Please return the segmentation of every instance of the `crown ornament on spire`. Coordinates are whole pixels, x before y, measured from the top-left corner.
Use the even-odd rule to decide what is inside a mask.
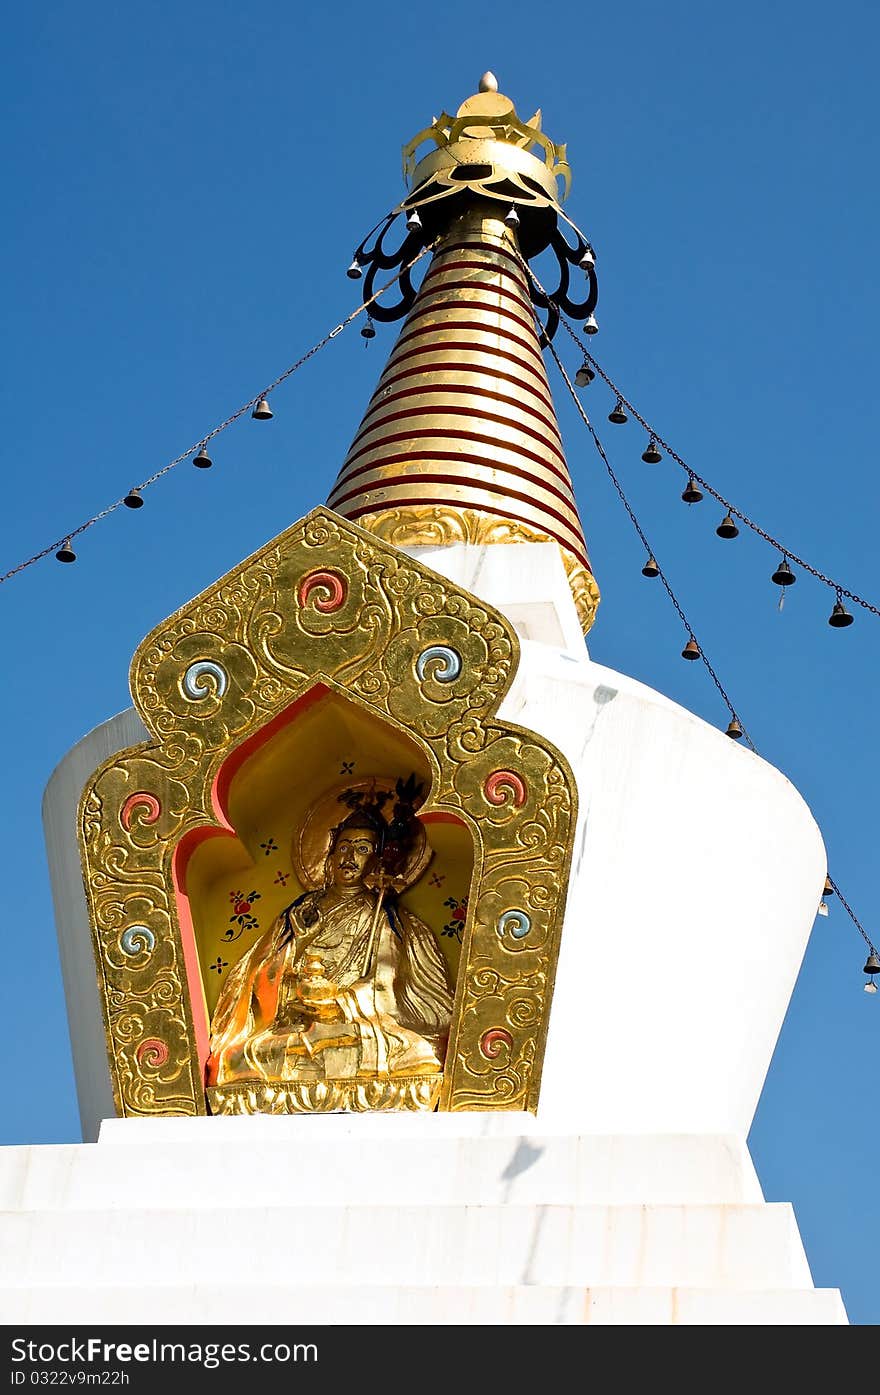
[[[355,251],[352,266],[365,275],[364,299],[372,297],[377,274],[384,279],[390,269],[407,267],[422,247],[445,235],[454,221],[478,201],[491,208],[501,204],[509,227],[516,229],[517,252],[526,263],[549,247],[555,253],[559,271],[556,288],[545,293],[532,281],[529,289],[534,306],[545,314],[544,328],[548,341],[554,337],[561,311],[577,320],[590,320],[598,299],[594,248],[560,207],[572,184],[565,144],[557,145],[543,133],[540,109],[527,121],[520,120],[512,100],[499,91],[496,75],[488,71],[480,79],[478,92],[463,101],[454,117],[444,111],[403,147],[403,169],[410,191],[384,221],[366,237]],[[396,302],[373,302],[370,315],[379,323],[397,320],[409,312],[416,296],[408,268],[398,277]],[[407,233],[396,250],[390,250],[388,234],[402,215]],[[587,289],[584,300],[570,293],[573,278]],[[563,233],[560,219],[575,239],[574,246]]]
[[[403,147],[403,171],[412,193],[404,203],[422,205],[460,194],[465,190],[507,203],[521,203],[539,210],[557,206],[569,193],[572,178],[564,145],[556,145],[542,132],[540,110],[528,121],[519,120],[513,101],[499,91],[496,76],[487,71],[480,80],[479,91],[461,104],[454,118],[444,112]],[[435,148],[419,157],[419,150],[427,143]]]

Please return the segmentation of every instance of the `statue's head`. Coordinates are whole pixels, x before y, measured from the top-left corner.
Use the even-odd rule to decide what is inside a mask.
[[[382,815],[367,808],[356,808],[333,829],[327,859],[326,884],[336,886],[342,889],[354,889],[362,885],[364,878],[373,868],[382,851],[386,824]]]

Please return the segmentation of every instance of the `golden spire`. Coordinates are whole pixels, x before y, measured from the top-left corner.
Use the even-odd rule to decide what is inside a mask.
[[[570,248],[557,230],[558,180],[570,180],[564,147],[557,147],[540,131],[540,113],[524,124],[490,72],[483,75],[478,93],[466,100],[453,119],[444,113],[404,148],[404,168],[412,189],[398,211],[406,211],[411,231],[399,254],[407,260],[421,240],[436,241],[436,250],[420,289],[393,311],[375,311],[378,320],[410,310],[327,502],[332,509],[398,546],[553,541],[559,545],[585,633],[592,623],[600,594],[592,575],[543,360],[525,259],[552,245],[566,266],[562,290],[568,290],[567,263],[582,256],[586,243]],[[366,266],[374,254],[360,248],[357,257]],[[433,147],[418,161],[415,154],[427,141]],[[561,297],[573,314],[584,310]]]

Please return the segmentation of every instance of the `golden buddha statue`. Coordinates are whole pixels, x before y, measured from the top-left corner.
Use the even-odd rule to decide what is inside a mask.
[[[370,789],[344,792],[351,811],[328,831],[322,885],[304,892],[283,911],[231,972],[214,1012],[207,1075],[208,1090],[251,1085],[305,1086],[271,1093],[274,1108],[432,1107],[439,1086],[455,993],[445,959],[431,928],[399,904],[398,893],[426,866],[424,829],[414,814],[413,801],[419,790],[412,778],[397,781],[397,799],[390,822],[381,811],[391,794]],[[385,1091],[357,1091],[367,1082],[385,1082]]]

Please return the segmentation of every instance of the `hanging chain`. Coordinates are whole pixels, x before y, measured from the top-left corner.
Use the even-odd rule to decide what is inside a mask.
[[[547,344],[578,411],[588,430],[612,482],[649,556],[656,557],[640,524],[609,462],[601,442],[579,399],[564,367],[551,342]],[[664,573],[658,563],[658,575],[672,603],[691,639],[697,644],[701,659],[732,716],[739,722],[744,737],[752,751],[757,755],[757,749],[732,704],[714,669],[704,653]],[[877,954],[877,950],[849,903],[829,872],[828,880],[841,905],[856,927],[872,954]]]
[[[659,447],[691,478],[732,515],[786,558],[834,591],[838,598],[844,596],[857,605],[880,617],[880,609],[822,572],[785,545],[738,508],[688,465],[674,449],[650,424],[622,392],[590,352],[581,338],[560,311],[560,321],[568,334],[583,354],[586,360]],[[528,272],[540,290],[547,295],[531,268]]]
[[[826,576],[783,545],[731,504],[704,479],[692,471],[681,458],[649,424],[623,395],[587,349],[583,342],[560,312],[560,321],[590,364],[648,433],[685,471],[713,497],[748,527],[805,570],[837,592],[875,614],[880,614],[880,610]],[[655,556],[647,538],[609,462],[603,447],[551,342],[547,344],[579,414],[587,427],[608,474],[649,556]],[[658,574],[672,603],[689,634],[699,649],[701,658],[729,710],[739,723],[750,747],[757,754],[755,746],[736,713],[724,688],[698,642],[688,621],[664,573],[658,563]],[[873,955],[878,951],[837,884],[828,872],[828,883]],[[530,267],[520,258],[525,271],[546,297],[546,292]]]
[[[551,341],[547,345],[574,403],[577,410],[588,430],[598,453],[612,482],[649,557],[653,557],[656,563],[656,556],[636,515],[609,461],[601,441],[579,399],[564,367]],[[757,754],[757,748],[741,720],[718,676],[697,639],[693,629],[664,572],[658,563],[658,575],[689,637],[697,646],[700,658],[731,715],[737,722],[749,747]]]
[[[861,923],[842,893],[839,887],[829,874],[828,879],[829,883],[844,909],[851,919],[868,946],[871,953],[877,955],[877,950],[864,929]]]
[[[135,487],[141,492],[187,459],[197,450],[224,431],[299,369],[339,334],[432,249],[435,243],[428,244],[393,276],[312,347],[264,388],[221,422],[203,435],[190,447]],[[58,549],[67,541],[79,536],[124,504],[125,496],[106,507],[75,528],[68,530],[63,536],[0,576],[0,583],[5,582]]]

